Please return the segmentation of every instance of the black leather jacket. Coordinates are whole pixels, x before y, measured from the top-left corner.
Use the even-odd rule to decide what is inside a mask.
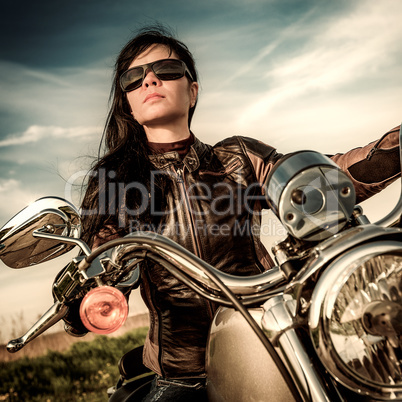
[[[160,226],[148,228],[169,237],[220,270],[237,275],[250,275],[258,273],[273,266],[273,262],[260,240],[261,210],[268,207],[264,194],[264,185],[273,166],[282,156],[273,148],[254,139],[242,137],[233,137],[220,142],[213,147],[196,140],[182,161],[177,152],[150,155],[157,172],[169,175],[171,184],[166,199],[167,206]],[[141,293],[150,313],[150,327],[144,347],[144,364],[158,374],[168,378],[179,378],[205,375],[205,351],[208,331],[216,306],[199,296],[176,279],[160,266],[145,261],[142,271]],[[358,203],[379,192],[400,175],[398,127],[395,127],[378,140],[360,148],[356,148],[344,154],[330,156],[351,178],[355,188]],[[108,225],[94,237],[93,248],[119,235],[112,227]],[[131,221],[132,230],[144,229],[139,222]]]
[[[261,179],[280,157],[274,149],[251,139],[236,137],[220,142],[214,147],[204,144],[197,139],[182,162],[176,152],[152,155],[151,160],[157,169],[169,173],[172,183],[167,201],[168,214],[163,222],[160,232],[183,246],[210,264],[226,272],[241,275],[250,275],[258,273],[272,266],[272,260],[262,245],[258,235],[252,235],[259,232],[261,201],[266,204],[261,192]],[[143,298],[150,312],[150,329],[145,346],[144,363],[154,371],[166,377],[195,376],[203,374],[205,349],[208,329],[216,306],[199,296],[176,279],[160,266],[149,264],[142,272],[142,292]]]
[[[187,155],[181,160],[176,152],[152,155],[151,160],[157,170],[170,175],[172,183],[167,199],[167,212],[162,226],[156,229],[220,270],[237,275],[253,275],[273,266],[273,262],[259,239],[262,208],[267,208],[263,186],[272,167],[282,156],[271,147],[251,138],[231,137],[211,147],[196,139]],[[142,272],[141,293],[150,313],[150,327],[144,350],[144,364],[157,373],[167,378],[178,378],[204,375],[205,351],[208,331],[216,306],[196,294],[158,265],[147,263]],[[398,127],[388,133],[378,141],[346,153],[332,156],[333,160],[350,175],[354,183],[359,202],[378,192],[395,179],[400,173],[398,158]],[[377,172],[373,181],[373,170]]]

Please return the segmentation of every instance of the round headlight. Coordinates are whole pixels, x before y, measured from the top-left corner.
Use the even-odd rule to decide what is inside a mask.
[[[311,335],[318,354],[327,370],[339,381],[349,388],[362,394],[388,399],[397,399],[402,397],[402,244],[398,242],[382,241],[361,246],[343,255],[331,264],[320,278],[313,293],[309,320]]]

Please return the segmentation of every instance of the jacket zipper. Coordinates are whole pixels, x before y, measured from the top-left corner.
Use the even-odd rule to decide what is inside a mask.
[[[155,291],[153,285],[149,285],[153,282],[150,280],[149,273],[146,266],[142,273],[147,277],[147,282],[148,282],[147,286],[142,286],[145,292],[148,300],[152,308],[153,314],[149,314],[151,319],[152,331],[155,331],[155,325],[158,327],[157,336],[158,337],[157,342],[159,346],[159,349],[157,358],[162,377],[166,376],[164,371],[162,355],[163,351],[162,340],[162,319],[159,306],[157,309],[154,300],[156,299],[155,295]],[[156,314],[158,318],[157,325],[155,322],[154,314]]]
[[[196,229],[193,217],[191,211],[191,205],[188,196],[184,179],[184,174],[183,169],[179,168],[173,168],[177,179],[182,197],[185,201],[185,213],[187,217],[187,220],[189,224],[194,251],[198,257],[202,258],[202,254],[198,236],[197,237]]]
[[[371,158],[377,150],[380,145],[380,144],[384,138],[390,134],[390,132],[388,132],[382,136],[374,145],[373,147],[369,152],[366,157],[367,160],[370,160]]]
[[[186,209],[185,213],[190,227],[192,239],[194,246],[194,252],[199,258],[203,258],[199,242],[199,238],[197,234],[192,214],[191,213],[191,205],[188,196],[184,179],[184,174],[183,169],[179,168],[172,168],[176,174],[177,181],[179,185],[180,191],[186,203]],[[214,315],[214,310],[211,301],[205,299],[205,303],[209,313],[211,321]]]
[[[179,168],[172,167],[173,172],[179,187],[182,197],[185,201],[185,214],[187,218],[188,223],[190,227],[191,235],[193,246],[194,253],[200,258],[202,257],[201,249],[198,242],[198,237],[196,233],[193,217],[191,213],[190,204],[190,200],[189,200],[184,179],[183,169]],[[158,359],[162,376],[164,377],[163,358],[162,331],[162,317],[161,319],[159,308],[156,309],[158,315],[159,323],[158,333],[159,339],[159,352]],[[213,309],[210,301],[207,300],[206,304],[209,311],[210,316],[212,321],[213,313]]]

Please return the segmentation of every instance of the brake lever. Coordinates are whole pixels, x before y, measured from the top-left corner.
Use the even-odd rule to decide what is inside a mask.
[[[7,348],[8,352],[12,353],[16,352],[25,346],[29,342],[37,337],[52,326],[59,321],[68,313],[69,307],[63,303],[56,301],[50,309],[22,336],[16,339],[12,340],[7,344]]]

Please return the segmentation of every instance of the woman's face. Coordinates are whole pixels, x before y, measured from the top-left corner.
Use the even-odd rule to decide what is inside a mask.
[[[127,98],[134,117],[144,128],[146,132],[150,129],[155,128],[166,128],[170,129],[188,127],[188,117],[189,109],[195,104],[198,91],[198,84],[195,82],[190,83],[186,75],[177,80],[163,81],[157,78],[153,71],[149,70],[146,75],[141,86],[133,91],[127,93]],[[162,45],[153,45],[148,49],[133,60],[129,68],[168,58],[178,59],[175,53],[169,54],[169,49]]]

